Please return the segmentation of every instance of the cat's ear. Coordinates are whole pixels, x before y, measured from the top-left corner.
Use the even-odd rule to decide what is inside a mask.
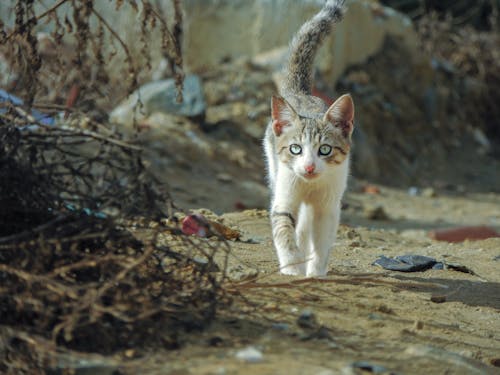
[[[280,136],[284,128],[291,125],[294,118],[297,116],[296,113],[286,100],[280,96],[273,96],[271,101],[272,115],[272,122],[273,130],[276,136]]]
[[[329,108],[325,114],[324,119],[325,121],[329,121],[331,123],[335,126],[341,129],[344,136],[349,137],[352,133],[354,125],[354,104],[352,98],[349,94],[345,94],[336,100]]]

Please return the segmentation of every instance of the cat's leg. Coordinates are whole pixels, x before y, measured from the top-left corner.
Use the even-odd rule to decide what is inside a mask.
[[[312,250],[309,255],[308,258],[306,274],[310,277],[321,276],[325,276],[328,269],[328,263],[331,250],[335,241],[339,223],[340,215],[340,200],[334,200],[322,207],[316,206],[314,209],[313,219],[312,242]]]
[[[291,275],[305,275],[306,271],[305,264],[305,252],[297,246],[296,230],[299,202],[293,187],[293,177],[279,171],[277,176],[276,183],[271,211],[271,219],[273,238],[280,266],[281,273]]]
[[[312,237],[312,229],[313,208],[311,205],[301,204],[299,210],[296,228],[296,240],[298,248],[303,252],[306,258],[306,265],[309,255],[313,251]]]

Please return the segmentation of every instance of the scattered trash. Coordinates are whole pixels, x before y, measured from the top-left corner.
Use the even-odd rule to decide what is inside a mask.
[[[473,270],[466,266],[459,263],[452,262],[438,261],[434,258],[420,255],[408,255],[398,256],[391,258],[381,255],[378,259],[373,262],[372,265],[376,265],[388,270],[404,272],[415,272],[424,271],[429,269],[440,270],[451,270],[466,273],[473,275],[478,276]]]
[[[372,265],[376,265],[388,270],[404,272],[413,272],[424,271],[433,268],[437,266],[442,268],[442,263],[437,261],[433,258],[420,255],[410,255],[396,256],[395,258],[391,258],[381,255],[378,259],[373,262]]]
[[[182,221],[182,232],[187,235],[195,235],[199,237],[208,237],[211,235],[220,235],[228,240],[236,240],[240,238],[241,234],[239,231],[235,230],[215,221],[209,220],[201,214],[197,213],[186,216]]]
[[[457,242],[461,242],[467,240],[480,240],[490,238],[500,237],[500,235],[497,231],[490,227],[484,226],[466,226],[462,227],[447,229],[442,229],[434,230],[429,232],[429,237],[435,240],[440,241],[444,241],[456,243]]]
[[[30,113],[24,111],[24,108],[22,113],[18,113],[23,116],[27,118],[27,121],[36,123],[37,122],[43,125],[53,126],[55,122],[55,119],[48,115],[34,109],[32,109]],[[24,101],[21,99],[9,93],[4,90],[0,89],[0,113],[6,113],[3,103],[8,102],[17,107],[20,107],[24,105]],[[27,128],[31,130],[35,130],[37,125],[33,124],[34,125],[22,126],[22,128]],[[21,112],[21,107],[17,109]]]
[[[263,355],[261,351],[252,346],[248,347],[238,351],[235,356],[238,359],[244,361],[248,363],[257,363],[262,362],[263,359]]]

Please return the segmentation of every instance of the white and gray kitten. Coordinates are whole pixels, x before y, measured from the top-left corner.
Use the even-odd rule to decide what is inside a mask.
[[[341,198],[346,188],[349,168],[349,156],[354,117],[354,105],[350,95],[343,95],[328,108],[321,99],[310,95],[314,57],[321,42],[330,31],[333,23],[342,19],[344,0],[328,0],[320,12],[302,26],[292,41],[289,61],[284,73],[284,80],[279,96],[274,96],[271,101],[272,119],[267,128],[264,140],[264,146],[268,167],[269,182],[272,194],[271,209],[271,218],[273,237],[282,273],[292,275],[322,276],[326,275],[330,251],[335,241],[340,215]]]

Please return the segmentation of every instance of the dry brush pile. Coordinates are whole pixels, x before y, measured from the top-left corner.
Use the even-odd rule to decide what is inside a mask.
[[[224,269],[216,271],[215,253],[229,251],[224,241],[216,243],[183,235],[175,219],[178,210],[170,198],[167,188],[159,184],[144,165],[140,148],[128,142],[106,123],[105,111],[98,106],[111,90],[122,90],[122,97],[133,90],[140,80],[138,63],[127,46],[109,25],[90,0],[62,0],[40,13],[35,12],[37,2],[22,0],[15,7],[15,26],[9,29],[3,23],[0,37],[2,55],[14,68],[9,74],[15,78],[7,89],[24,101],[4,97],[0,105],[0,373],[41,373],[55,365],[55,353],[70,350],[108,354],[123,349],[157,345],[176,347],[178,330],[200,328],[214,317],[217,306],[224,299],[221,285]],[[158,27],[163,35],[161,50],[181,88],[183,74],[180,44],[182,21],[179,1],[172,1],[173,23],[169,25],[149,0],[127,2],[128,6],[134,6],[141,24],[142,56],[155,46],[147,45],[148,33]],[[109,74],[109,62],[113,62],[113,48],[107,50],[104,45],[112,45],[121,50],[127,79],[116,87],[117,78]],[[40,39],[36,33],[37,25],[43,22],[53,24],[53,34]],[[60,51],[71,37],[75,42],[72,57],[46,52]],[[165,238],[165,233],[176,240],[173,248]],[[117,15],[125,2],[116,0]]]

